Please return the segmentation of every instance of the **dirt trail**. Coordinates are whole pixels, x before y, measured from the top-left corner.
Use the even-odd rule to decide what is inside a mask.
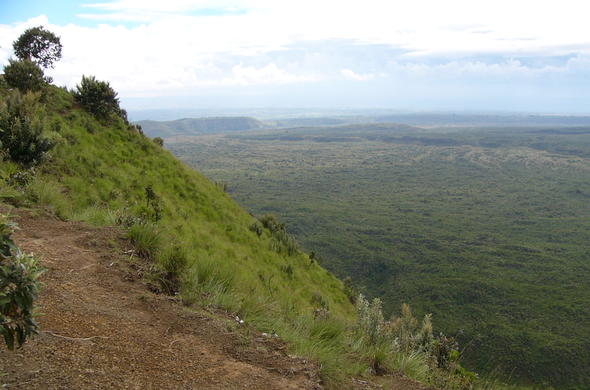
[[[125,245],[117,229],[96,229],[77,223],[63,222],[48,216],[34,216],[22,211],[15,217],[21,228],[14,237],[24,251],[36,253],[47,271],[42,278],[44,284],[39,301],[41,334],[14,353],[0,347],[0,388],[17,389],[267,389],[320,389],[316,366],[300,358],[289,357],[283,344],[278,340],[263,337],[251,330],[252,338],[228,331],[223,321],[192,312],[164,296],[149,293],[140,281],[135,281],[125,269]]]

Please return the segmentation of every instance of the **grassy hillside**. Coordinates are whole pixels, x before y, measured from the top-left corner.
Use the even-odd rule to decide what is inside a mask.
[[[439,328],[460,338],[471,366],[492,371],[499,366],[504,373],[527,383],[548,384],[563,388],[587,388],[590,384],[590,329],[587,325],[590,315],[590,260],[587,248],[590,212],[590,140],[588,128],[550,129],[469,129],[421,130],[403,126],[372,125],[335,128],[295,129],[260,133],[186,139],[167,145],[179,156],[216,180],[226,181],[237,200],[259,214],[274,212],[286,221],[305,247],[321,255],[327,267],[342,277],[349,276],[370,295],[383,297],[386,310],[395,310],[401,302],[410,302],[421,313],[433,313]]]
[[[260,236],[251,227],[257,220],[241,208],[217,185],[177,160],[168,152],[118,118],[100,122],[77,106],[71,94],[61,89],[50,87],[33,113],[44,121],[46,135],[56,143],[47,161],[34,168],[27,168],[6,159],[0,165],[1,182],[0,199],[17,206],[40,205],[54,211],[61,218],[85,221],[98,225],[119,223],[129,228],[129,235],[146,259],[145,274],[155,289],[179,294],[187,305],[194,303],[227,309],[266,332],[276,331],[287,339],[299,337],[291,322],[298,318],[312,318],[312,311],[322,303],[337,318],[346,322],[354,319],[354,309],[339,280],[298,250],[289,255],[283,245],[266,229],[259,230]],[[154,198],[148,203],[149,190]],[[3,90],[3,102],[8,92]]]
[[[154,292],[178,296],[183,304],[196,308],[219,308],[238,318],[254,329],[276,335],[289,343],[292,353],[313,359],[320,365],[322,377],[327,388],[350,387],[352,376],[377,381],[374,376],[400,371],[415,379],[449,389],[471,388],[475,385],[490,388],[488,383],[477,381],[474,374],[463,369],[458,361],[458,352],[452,339],[434,337],[429,316],[419,323],[406,306],[400,316],[387,321],[383,317],[379,300],[368,302],[319,265],[316,260],[298,249],[295,240],[275,218],[267,216],[258,219],[246,212],[226,194],[224,185],[214,183],[182,163],[124,119],[124,113],[116,106],[113,114],[96,118],[79,105],[71,92],[49,85],[38,93],[20,93],[0,86],[0,134],[4,140],[0,170],[0,201],[19,207],[43,207],[62,219],[83,221],[97,225],[120,225],[134,245],[140,260],[130,264],[142,273],[146,283]],[[47,155],[38,154],[40,146],[51,147]],[[377,378],[387,386],[387,378]],[[87,79],[89,86],[97,80]]]
[[[141,126],[144,133],[151,137],[168,137],[180,135],[192,135],[216,133],[229,131],[233,131],[259,129],[266,127],[263,123],[253,118],[247,117],[213,117],[209,118],[188,118],[171,121],[163,121],[143,120],[136,123]]]

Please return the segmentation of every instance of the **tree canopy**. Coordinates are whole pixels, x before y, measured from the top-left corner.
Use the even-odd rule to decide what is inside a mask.
[[[54,63],[60,59],[62,55],[62,46],[59,37],[53,33],[45,29],[41,26],[26,29],[13,44],[13,48],[16,56],[21,60],[31,60],[40,66],[45,69],[52,68]]]

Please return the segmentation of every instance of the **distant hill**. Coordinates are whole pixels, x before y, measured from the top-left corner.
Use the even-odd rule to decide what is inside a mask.
[[[145,134],[151,137],[168,137],[180,135],[191,135],[208,134],[224,132],[250,130],[267,128],[264,123],[254,118],[248,117],[207,117],[203,118],[187,118],[171,121],[160,121],[146,120],[135,122],[141,126]]]
[[[461,126],[586,126],[590,125],[590,116],[549,115],[505,114],[491,115],[493,114],[479,114],[423,113],[421,114],[403,114],[379,116],[374,118],[374,122],[395,122],[418,126],[450,126],[454,125]]]
[[[409,125],[430,127],[439,126],[481,126],[500,127],[555,126],[590,126],[590,116],[544,115],[512,114],[474,114],[432,113],[410,113],[408,114],[373,115],[347,115],[339,116],[283,118],[265,121],[270,125],[279,128],[291,128],[305,126],[334,126],[366,124],[373,123],[401,123]]]

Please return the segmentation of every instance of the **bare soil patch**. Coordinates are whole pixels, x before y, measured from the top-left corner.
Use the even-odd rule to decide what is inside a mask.
[[[251,329],[240,332],[232,331],[225,320],[187,309],[169,297],[149,293],[141,281],[129,276],[124,256],[129,256],[121,231],[115,228],[92,228],[80,223],[64,222],[47,215],[36,216],[29,212],[20,212],[16,215],[12,214],[21,228],[14,236],[18,245],[25,251],[36,253],[47,271],[42,278],[43,286],[39,301],[39,320],[41,333],[15,353],[0,347],[0,387],[11,389],[291,389],[321,389],[316,365],[302,358],[289,356],[281,340],[261,336]]]

